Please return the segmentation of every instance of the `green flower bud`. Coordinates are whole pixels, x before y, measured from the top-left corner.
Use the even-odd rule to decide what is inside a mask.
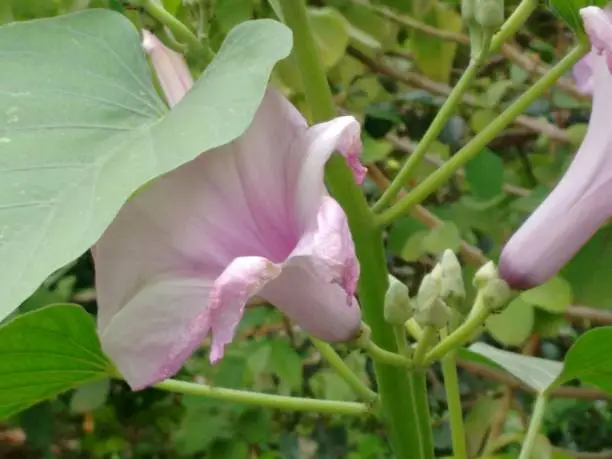
[[[417,323],[422,327],[432,326],[437,329],[440,329],[447,325],[452,315],[451,309],[445,304],[443,300],[438,297],[421,306],[416,310],[414,318]]]
[[[389,275],[389,287],[385,295],[384,312],[384,317],[386,322],[395,325],[402,325],[413,316],[414,308],[409,295],[409,290],[405,284],[393,276]]]
[[[491,261],[481,267],[474,276],[473,281],[473,285],[479,289],[479,293],[484,304],[491,312],[501,312],[509,303],[516,294],[504,280],[500,278],[498,271],[494,263]]]
[[[441,270],[437,264],[436,267],[430,273],[423,277],[416,297],[417,309],[420,309],[424,306],[430,303],[440,296],[442,279]]]
[[[477,23],[486,29],[498,29],[504,23],[504,0],[476,0],[475,3],[476,8],[475,11],[475,18]]]
[[[443,273],[442,268],[438,263],[430,273],[423,278],[417,296],[417,307],[415,313],[415,319],[421,327],[432,326],[439,329],[445,326],[448,322],[451,316],[451,311],[441,298],[441,293],[443,278]]]
[[[497,279],[493,279],[484,286],[481,290],[482,300],[486,308],[493,313],[498,313],[504,310],[508,305],[512,299],[516,296],[516,292],[511,289],[506,282],[499,278]]]
[[[462,18],[465,23],[476,21],[476,6],[477,0],[461,0],[461,14]]]
[[[491,280],[499,278],[498,272],[494,262],[490,261],[482,266],[475,274],[473,278],[473,286],[478,289],[482,288]]]
[[[466,313],[469,311],[464,311],[464,301],[466,295],[461,266],[456,256],[453,251],[447,249],[443,254],[439,265],[441,268],[442,275],[440,295],[448,305],[450,307],[458,310],[462,313]]]
[[[366,324],[362,322],[359,332],[359,335],[355,338],[355,342],[357,346],[364,348],[370,343],[371,339],[371,331],[370,327]]]

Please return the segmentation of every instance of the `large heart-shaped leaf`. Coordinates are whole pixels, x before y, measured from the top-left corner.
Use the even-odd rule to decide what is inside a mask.
[[[77,305],[67,305],[50,306],[19,316],[0,327],[0,419],[3,419],[42,400],[53,397],[60,393],[78,386],[105,379],[113,373],[113,366],[103,354],[96,334],[94,320],[87,312]]]
[[[273,64],[290,53],[291,32],[279,22],[262,20],[243,23],[228,35],[216,58],[186,97],[169,113],[154,89],[137,30],[120,14],[105,10],[90,10],[61,17],[6,25],[0,29],[0,177],[0,320],[5,317],[39,285],[48,274],[81,254],[97,240],[129,196],[146,182],[196,157],[199,153],[229,142],[245,131],[261,101]]]

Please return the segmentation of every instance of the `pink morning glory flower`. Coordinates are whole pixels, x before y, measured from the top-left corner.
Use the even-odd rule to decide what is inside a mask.
[[[513,288],[531,288],[544,282],[556,274],[612,215],[612,202],[610,198],[612,171],[612,131],[610,121],[610,109],[612,102],[612,17],[599,8],[589,7],[579,10],[592,45],[593,95],[593,105],[587,133],[568,170],[552,192],[510,239],[501,253],[499,268],[502,278]]]
[[[337,202],[328,195],[324,183],[324,165],[334,151],[339,151],[351,165],[359,182],[365,177],[357,157],[361,149],[359,123],[352,117],[345,116],[309,127],[300,113],[278,92],[268,89],[251,125],[243,135],[227,145],[208,151],[186,164],[154,181],[127,203],[93,249],[99,310],[98,329],[104,351],[111,357],[132,388],[142,388],[173,375],[207,335],[212,334],[211,361],[215,362],[222,358],[225,346],[232,341],[248,300],[255,295],[273,304],[306,331],[323,340],[340,341],[351,339],[360,328],[360,309],[354,296],[360,271],[345,214]],[[176,104],[191,86],[189,71],[182,58],[165,47],[152,35],[145,32],[145,44],[169,104]]]
[[[586,95],[590,95],[593,93],[594,77],[594,64],[599,53],[597,45],[593,42],[595,48],[579,61],[573,68],[573,74],[576,85],[579,91]],[[601,16],[600,11],[604,12],[608,19],[608,21],[612,21],[612,7],[609,6],[601,10],[597,12],[597,16]],[[595,31],[588,32],[591,37],[596,37],[597,35],[593,33]],[[595,21],[590,27],[596,27],[597,18]],[[587,15],[592,13],[587,12]]]

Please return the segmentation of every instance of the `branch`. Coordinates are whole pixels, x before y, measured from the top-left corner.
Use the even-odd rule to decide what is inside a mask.
[[[486,365],[462,359],[458,359],[457,364],[465,370],[475,375],[499,382],[508,386],[514,390],[520,390],[535,395],[537,391],[506,372],[492,368]],[[612,401],[612,395],[606,393],[597,389],[578,387],[559,387],[552,391],[550,397],[573,399],[598,400]]]
[[[347,49],[347,53],[357,59],[376,73],[390,77],[409,86],[420,88],[432,93],[448,96],[452,89],[446,85],[431,80],[421,75],[411,72],[400,72],[385,64],[368,56],[350,45]],[[545,135],[554,140],[567,143],[571,143],[570,139],[565,131],[550,123],[544,120],[537,119],[524,115],[519,115],[513,122],[528,129]],[[473,95],[463,95],[462,102],[473,107],[480,108],[484,107]]]

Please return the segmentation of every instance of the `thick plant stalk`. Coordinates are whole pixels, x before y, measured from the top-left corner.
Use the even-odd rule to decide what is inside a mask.
[[[355,185],[352,174],[341,157],[335,156],[329,161],[326,172],[327,183],[332,194],[339,202],[346,212],[362,269],[359,286],[359,296],[365,319],[371,329],[373,341],[383,349],[396,352],[397,348],[392,327],[384,321],[383,306],[388,283],[386,262],[381,230],[375,223],[364,196],[360,189]],[[433,447],[430,434],[422,438],[417,427],[420,414],[413,400],[419,398],[427,402],[427,394],[422,389],[417,393],[412,393],[413,386],[411,378],[404,368],[391,366],[380,362],[375,362],[376,374],[381,402],[391,444],[397,459],[433,459]],[[306,6],[303,0],[280,0],[284,20],[294,33],[294,56],[301,74],[306,96],[314,121],[325,121],[335,116],[335,108],[323,68],[318,58],[316,47],[309,28]]]

